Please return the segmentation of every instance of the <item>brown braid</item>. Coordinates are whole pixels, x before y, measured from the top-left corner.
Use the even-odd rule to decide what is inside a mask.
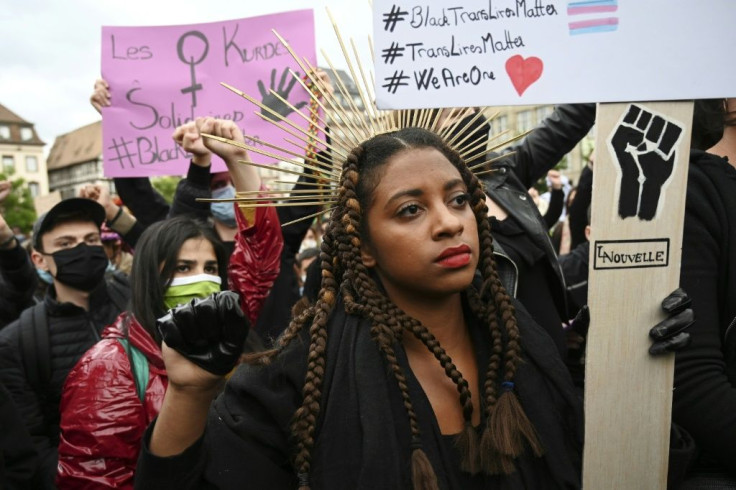
[[[544,453],[535,431],[512,388],[514,376],[522,355],[519,340],[519,332],[514,309],[497,273],[492,247],[492,241],[485,203],[485,195],[476,178],[458,158],[447,157],[456,167],[468,184],[468,189],[478,225],[481,254],[479,266],[483,279],[482,290],[474,295],[472,286],[468,291],[471,307],[489,326],[491,338],[491,352],[484,385],[487,418],[481,439],[481,466],[483,471],[489,474],[508,474],[515,470],[514,460],[524,452],[524,443],[528,444],[537,457]],[[485,302],[479,301],[490,286],[492,296],[491,301]],[[504,389],[499,397],[498,388],[503,359],[503,381]],[[503,329],[499,324],[498,317],[500,313]],[[506,338],[506,348],[504,353],[504,333]]]

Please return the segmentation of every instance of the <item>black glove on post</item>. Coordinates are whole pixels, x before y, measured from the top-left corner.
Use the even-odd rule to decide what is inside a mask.
[[[662,309],[670,316],[656,325],[650,330],[649,335],[653,342],[649,349],[650,355],[660,355],[669,352],[676,352],[687,346],[691,342],[690,334],[684,331],[684,330],[694,323],[694,312],[690,307],[691,301],[686,292],[679,287],[662,301]]]
[[[240,307],[238,294],[231,291],[222,291],[203,299],[194,299],[169,311],[167,315],[157,320],[157,327],[164,342],[190,361],[207,371],[220,376],[227,374],[235,365],[243,351],[243,347],[249,328],[249,324]]]

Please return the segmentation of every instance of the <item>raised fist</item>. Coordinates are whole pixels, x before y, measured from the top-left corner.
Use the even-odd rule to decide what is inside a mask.
[[[676,155],[676,147],[683,130],[679,125],[655,115],[640,107],[632,104],[611,140],[612,145],[622,172],[619,202],[619,214],[621,218],[637,216],[643,220],[652,220],[656,214],[663,186],[672,174]]]
[[[212,374],[223,376],[232,370],[242,353],[245,339],[249,329],[249,324],[240,308],[238,294],[231,291],[222,291],[203,299],[194,299],[188,303],[170,310],[168,314],[157,320],[157,326],[161,337],[167,346],[173,349],[186,359]],[[196,384],[196,380],[182,379],[182,373],[190,372],[186,368],[169,373],[170,380],[183,384]],[[167,361],[167,372],[172,370]]]

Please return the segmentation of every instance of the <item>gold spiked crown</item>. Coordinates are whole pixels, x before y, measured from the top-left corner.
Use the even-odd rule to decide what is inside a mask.
[[[485,134],[471,140],[472,132],[464,137],[458,129],[460,124],[471,126],[482,117],[492,121],[499,113],[490,114],[489,108],[480,108],[468,122],[463,116],[469,110],[450,110],[449,114],[439,109],[382,110],[376,107],[372,81],[374,77],[372,71],[367,72],[360,58],[354,40],[350,38],[351,56],[331,12],[326,9],[363,107],[362,111],[355,103],[346,83],[325,52],[321,51],[336,79],[337,90],[347,104],[343,105],[332,91],[327,90],[317,76],[317,68],[296,53],[288,42],[274,30],[275,35],[306,75],[301,77],[291,69],[290,74],[310,95],[310,102],[302,110],[296,107],[271,88],[271,94],[309,124],[307,130],[255,98],[226,83],[221,84],[261,109],[255,114],[285,133],[284,139],[292,148],[259,140],[265,149],[244,143],[208,134],[204,136],[310,171],[315,181],[301,183],[305,190],[263,190],[237,193],[234,199],[197,199],[208,202],[238,202],[240,207],[251,208],[274,206],[323,206],[321,211],[281,224],[285,226],[330,212],[336,201],[337,189],[342,169],[342,164],[353,149],[363,142],[377,135],[391,132],[407,127],[420,127],[436,133],[466,161],[469,155],[484,160],[468,168],[478,176],[494,171],[488,166],[496,160],[507,157],[509,153],[488,159],[484,157],[525,136],[526,132],[508,139],[509,130],[502,132],[489,139]],[[333,113],[345,124],[342,134],[332,136],[329,141],[319,137],[320,128],[329,127],[327,120],[320,113]],[[300,176],[303,172],[242,160],[238,163]],[[332,158],[317,158],[317,147],[324,148]],[[286,181],[276,181],[277,184],[293,184]]]

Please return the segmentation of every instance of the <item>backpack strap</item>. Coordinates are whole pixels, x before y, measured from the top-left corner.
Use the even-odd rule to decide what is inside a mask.
[[[148,383],[149,373],[149,366],[148,361],[144,354],[138,349],[130,344],[130,341],[126,338],[118,338],[117,340],[121,343],[129,359],[138,397],[141,402],[144,402],[146,388]]]
[[[22,356],[22,361],[26,375],[29,384],[40,398],[44,398],[51,378],[50,349],[48,321],[45,303],[41,302],[23,311],[20,317],[20,344]]]

